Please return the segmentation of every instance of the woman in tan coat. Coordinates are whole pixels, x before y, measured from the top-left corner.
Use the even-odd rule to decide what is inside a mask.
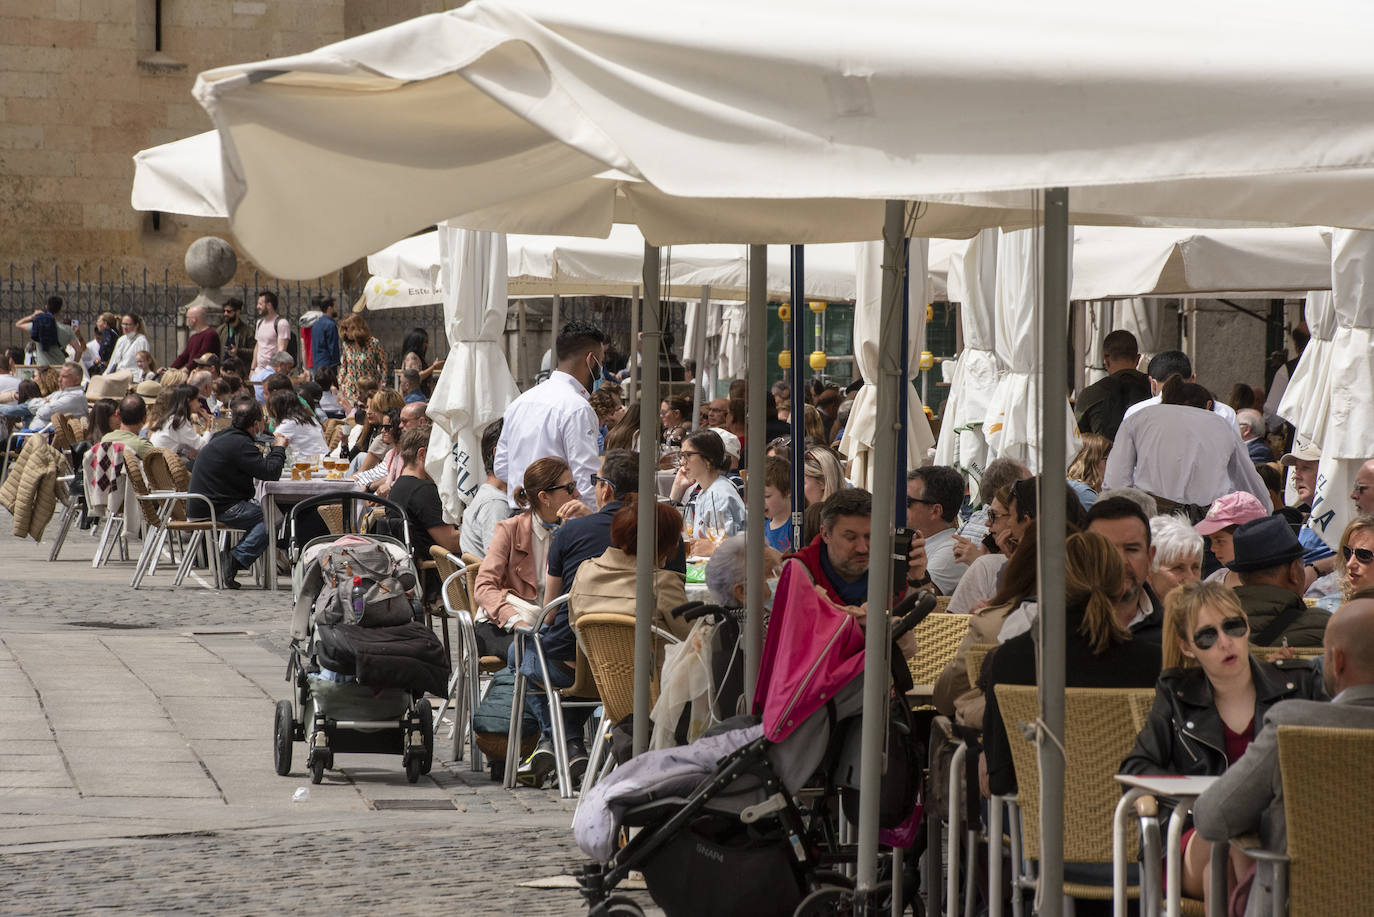
[[[585,561],[579,566],[570,595],[570,619],[574,626],[581,615],[589,613],[616,613],[631,617],[635,616],[638,524],[637,500],[629,499],[614,515],[610,530],[611,546],[599,557]],[[670,504],[659,502],[656,506],[656,550],[654,578],[655,608],[653,624],[682,639],[690,628],[690,624],[669,614],[673,608],[686,602],[685,585],[682,575],[666,569],[666,564],[680,550],[682,517]]]

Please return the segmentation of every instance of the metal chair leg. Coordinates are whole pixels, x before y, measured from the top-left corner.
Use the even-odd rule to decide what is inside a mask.
[[[513,789],[516,784],[516,774],[519,764],[519,754],[523,723],[524,701],[526,682],[522,670],[523,634],[517,632],[515,639],[515,676],[510,724],[508,730],[508,743],[506,753],[506,762],[503,786],[507,789]]]
[[[49,562],[56,561],[72,525],[80,512],[80,506],[74,503],[65,508],[61,520],[60,526],[49,555]]]
[[[990,804],[990,813],[987,846],[988,866],[988,889],[989,917],[1003,917],[1002,877],[1003,853],[1002,844],[1003,822],[1003,808],[999,802],[992,800]]]
[[[562,712],[561,696],[559,690],[551,686],[547,664],[542,647],[535,637],[534,642],[536,656],[540,670],[549,712],[560,798],[573,798],[572,784]]]
[[[968,749],[966,744],[961,743],[955,750],[951,759],[947,840],[945,914],[949,917],[959,914],[959,882],[963,813],[963,785],[965,765]],[[955,804],[956,798],[960,804]]]
[[[203,532],[197,531],[192,534],[190,542],[184,549],[182,560],[177,569],[173,582],[173,586],[180,586],[189,572],[195,558],[197,547],[203,539]]]

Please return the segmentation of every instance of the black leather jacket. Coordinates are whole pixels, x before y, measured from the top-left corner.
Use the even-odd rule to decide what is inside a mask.
[[[1131,752],[1123,762],[1119,772],[1129,774],[1167,774],[1193,776],[1218,776],[1227,769],[1223,724],[1213,699],[1211,686],[1202,668],[1168,668],[1160,674],[1153,706]],[[1261,662],[1251,657],[1250,665],[1256,691],[1254,734],[1258,736],[1268,710],[1277,702],[1291,698],[1327,700],[1320,676],[1310,661],[1296,659]]]

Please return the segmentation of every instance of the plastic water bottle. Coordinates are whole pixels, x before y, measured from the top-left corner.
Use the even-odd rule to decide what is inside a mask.
[[[350,623],[359,624],[364,616],[366,591],[363,586],[361,577],[354,576],[350,601],[352,612]]]

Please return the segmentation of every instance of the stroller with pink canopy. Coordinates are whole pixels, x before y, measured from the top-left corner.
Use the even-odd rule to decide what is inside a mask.
[[[752,716],[729,719],[690,745],[645,753],[618,767],[589,791],[573,820],[578,846],[594,861],[583,867],[578,878],[592,915],[630,916],[643,913],[631,898],[611,892],[633,870],[641,871],[653,899],[667,915],[781,915],[842,913],[834,908],[850,898],[851,882],[838,870],[854,856],[837,837],[838,811],[846,794],[857,797],[857,747],[863,688],[864,633],[857,620],[819,595],[804,565],[793,559],[783,568],[762,656]],[[916,756],[895,753],[902,743],[899,724],[891,735],[884,787],[883,828],[905,830],[918,823]],[[912,597],[894,610],[893,642],[931,612],[936,602]],[[910,688],[909,673],[895,651],[898,699]],[[636,829],[624,846],[618,846],[624,829]]]

